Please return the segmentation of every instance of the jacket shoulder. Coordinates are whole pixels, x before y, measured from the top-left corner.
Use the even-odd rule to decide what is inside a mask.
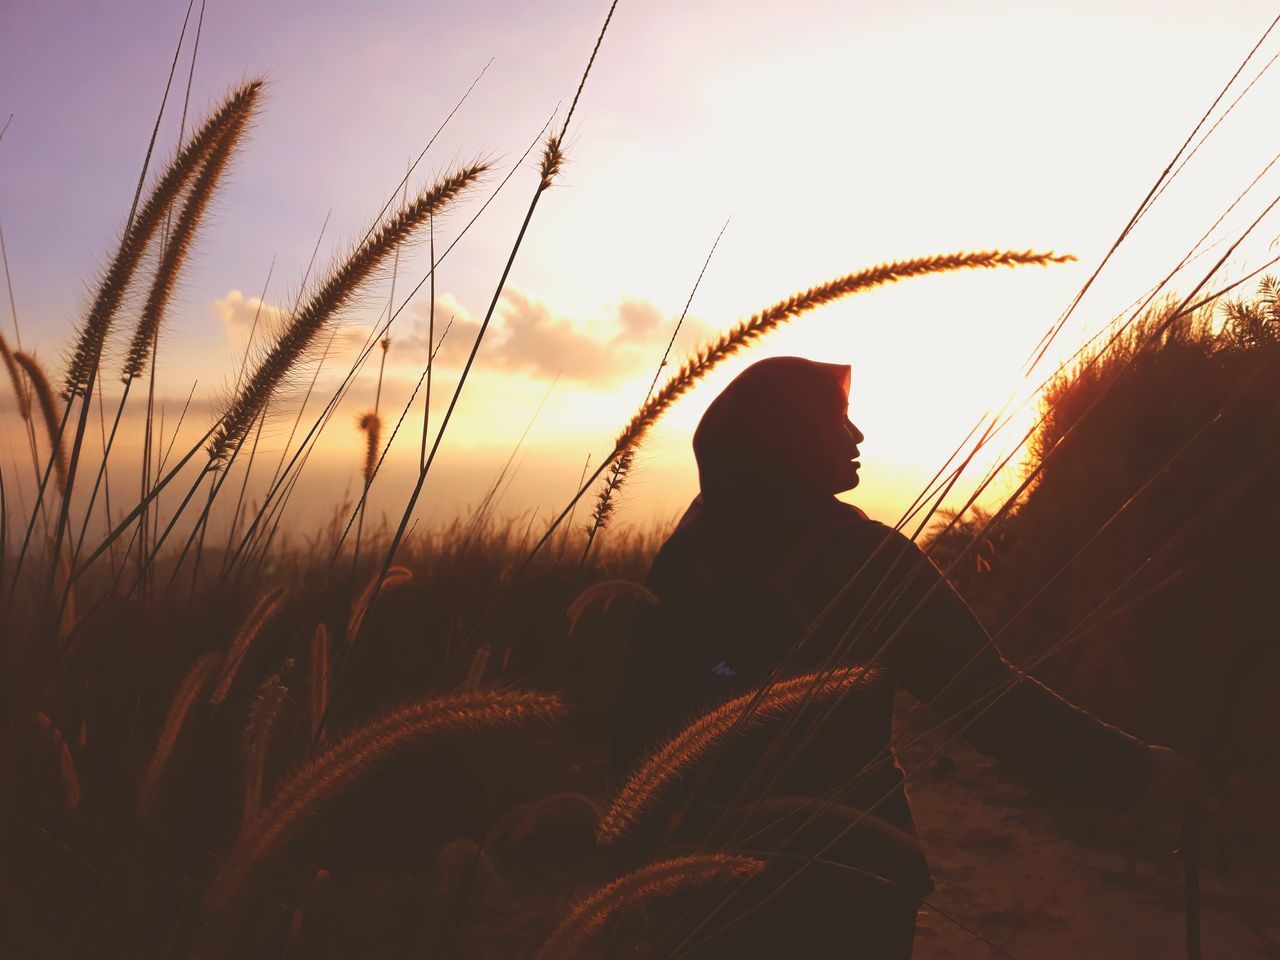
[[[839,507],[844,508],[837,516],[837,529],[833,538],[838,544],[846,548],[853,545],[868,545],[878,548],[881,544],[896,551],[915,551],[919,549],[910,538],[893,527],[869,517],[861,510],[853,505],[840,503]]]
[[[912,539],[893,527],[868,517],[855,507],[849,513],[815,553],[811,569],[819,580],[839,585],[856,576],[879,578],[888,571],[904,572],[920,570],[923,553]]]

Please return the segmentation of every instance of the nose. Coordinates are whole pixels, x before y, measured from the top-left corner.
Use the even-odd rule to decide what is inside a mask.
[[[865,438],[864,434],[859,429],[851,420],[846,420],[846,426],[854,441],[855,445],[861,443]]]

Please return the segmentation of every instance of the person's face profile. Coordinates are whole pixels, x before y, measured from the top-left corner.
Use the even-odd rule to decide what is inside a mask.
[[[835,494],[852,489],[859,485],[860,455],[859,444],[866,438],[849,417],[847,396],[841,392],[830,417],[824,418],[813,441],[818,445],[823,476],[829,493]]]
[[[860,482],[859,472],[860,468],[859,458],[860,454],[859,445],[865,436],[845,413],[841,430],[841,442],[837,448],[839,452],[835,472],[836,489],[832,493],[838,493],[855,488]]]

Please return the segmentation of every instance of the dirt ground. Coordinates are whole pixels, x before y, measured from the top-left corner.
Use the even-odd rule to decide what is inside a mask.
[[[1177,850],[1180,837],[1100,812],[1070,807],[1025,785],[958,739],[933,755],[941,739],[912,746],[901,758],[905,770],[921,769],[908,786],[919,832],[929,855],[937,889],[921,916],[915,954],[917,960],[986,960],[997,957],[1042,960],[1112,958],[1163,960],[1186,957],[1183,866]],[[1280,871],[1268,877],[1263,865],[1238,863],[1248,853],[1208,838],[1200,880],[1203,956],[1207,960],[1280,959]]]

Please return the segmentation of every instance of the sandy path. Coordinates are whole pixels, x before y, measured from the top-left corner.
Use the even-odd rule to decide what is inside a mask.
[[[1175,836],[1125,823],[1120,818],[1067,806],[1030,788],[961,742],[926,763],[909,794],[936,879],[935,909],[924,909],[917,939],[916,960],[980,960],[1007,955],[1022,960],[1113,958],[1164,960],[1185,957],[1183,873]],[[1227,874],[1206,867],[1201,876],[1204,960],[1280,958],[1280,882],[1263,880],[1256,872],[1232,871]],[[932,751],[922,745],[908,751],[901,762],[910,771]],[[995,950],[940,915],[944,910],[1000,947]]]

